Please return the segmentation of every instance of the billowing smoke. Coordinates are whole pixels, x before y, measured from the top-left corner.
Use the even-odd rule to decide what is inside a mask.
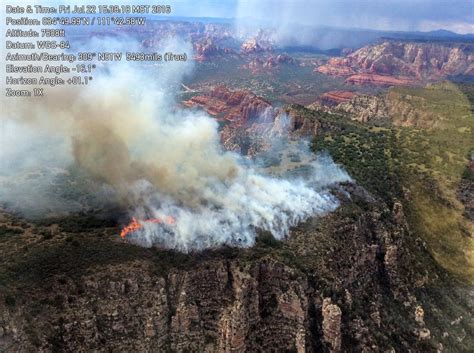
[[[135,232],[129,234],[128,239],[145,246],[156,245],[186,251],[227,244],[247,246],[253,244],[257,229],[269,231],[278,239],[287,236],[291,227],[310,217],[334,210],[339,204],[327,189],[334,183],[349,180],[348,176],[327,157],[321,157],[311,164],[311,174],[304,179],[286,179],[268,176],[258,172],[237,154],[225,151],[221,148],[217,123],[203,112],[179,110],[173,98],[173,93],[179,89],[180,79],[192,69],[192,62],[163,63],[160,67],[121,64],[97,74],[92,84],[78,88],[51,88],[44,98],[24,98],[20,100],[3,98],[2,104],[7,108],[1,117],[5,135],[1,137],[8,147],[2,153],[2,181],[0,185],[0,201],[7,203],[15,199],[42,206],[51,182],[44,173],[35,181],[41,183],[41,193],[21,193],[27,188],[28,178],[19,179],[18,175],[41,169],[64,171],[67,165],[71,164],[96,185],[96,192],[107,197],[129,211],[130,218],[135,217],[139,226]],[[175,41],[163,45],[162,51],[188,52],[188,58],[192,57],[189,44]],[[20,185],[11,180],[22,180]]]

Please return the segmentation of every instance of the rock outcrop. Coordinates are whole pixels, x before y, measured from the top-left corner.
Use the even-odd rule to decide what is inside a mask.
[[[274,120],[277,115],[277,112],[268,101],[248,91],[240,90],[232,91],[223,86],[218,86],[206,95],[194,96],[189,100],[182,103],[189,107],[199,107],[203,109],[218,120],[225,123],[221,130],[221,141],[225,149],[246,155],[253,156],[261,151],[265,150],[269,145],[267,139],[273,126]]]
[[[243,66],[244,69],[248,69],[254,73],[258,73],[264,71],[268,71],[282,66],[283,65],[298,65],[298,61],[290,56],[285,54],[280,54],[276,55],[272,55],[267,57],[262,57],[258,56],[254,58],[247,64]]]
[[[240,125],[245,125],[256,120],[263,122],[272,118],[272,107],[270,103],[264,99],[255,95],[248,91],[241,90],[231,91],[224,86],[218,86],[206,95],[193,96],[190,100],[183,102],[186,106],[191,107],[199,106],[211,115],[220,120],[225,120]]]
[[[297,60],[288,55],[284,54],[279,54],[277,55],[268,57],[264,65],[264,67],[274,67],[282,64],[295,65],[297,64]]]
[[[237,56],[237,53],[233,49],[225,47],[223,48],[216,45],[214,40],[210,37],[194,42],[193,45],[195,55],[194,59],[197,61],[202,62],[210,61],[215,58],[221,56],[226,55],[230,55]]]
[[[350,59],[345,58],[341,58],[335,57],[337,58],[331,58],[326,64],[316,67],[313,71],[328,75],[337,76],[342,76],[342,77],[351,75],[356,72],[351,68],[351,63]]]
[[[332,106],[338,105],[338,104],[349,101],[356,95],[354,92],[342,91],[330,91],[321,95],[318,99],[318,101],[325,105]]]
[[[195,53],[195,60],[200,61],[207,61],[211,59],[211,58],[219,53],[219,48],[216,46],[211,38],[207,38],[204,40],[199,42],[195,42],[193,45]]]
[[[323,337],[324,341],[330,345],[330,352],[341,352],[341,318],[342,314],[341,310],[338,305],[332,303],[331,298],[325,298],[322,305],[322,309],[323,323],[322,321]]]
[[[415,81],[408,77],[400,77],[402,76],[395,77],[386,75],[382,75],[369,73],[360,73],[362,74],[357,74],[349,76],[346,80],[346,83],[354,84],[358,85],[369,84],[377,86],[389,87],[394,86],[407,86],[411,85],[415,83]]]
[[[381,43],[366,46],[341,58],[332,58],[325,64],[315,68],[315,71],[330,75],[348,77],[346,82],[357,84],[368,84],[388,86],[409,85],[416,81],[439,80],[450,76],[465,75],[474,76],[474,46],[469,44],[412,42],[386,41]]]
[[[316,135],[320,126],[321,126],[319,121],[304,116],[294,112],[294,111],[290,110],[288,114],[290,118],[289,127],[289,132],[297,132],[302,135]]]
[[[258,39],[259,38],[250,38],[243,43],[241,47],[241,53],[246,54],[252,54],[261,53],[267,51],[271,51],[272,47],[267,43]]]
[[[390,119],[389,112],[383,96],[357,95],[349,101],[339,104],[333,111],[349,116],[353,120],[361,122],[366,122],[374,120],[386,120]]]
[[[470,44],[448,44],[387,41],[380,44],[366,46],[347,56],[352,65],[356,66],[360,71],[381,74],[400,76],[408,76],[419,80],[428,79],[438,79],[455,75],[474,75],[474,46]]]
[[[370,121],[375,122],[382,122],[386,123],[390,122],[396,126],[413,126],[427,129],[435,127],[438,122],[442,120],[436,113],[431,110],[426,108],[426,98],[411,95],[397,90],[389,90],[387,93],[375,95],[356,94],[350,99],[336,105],[322,104],[322,98],[307,106],[309,109],[320,112],[336,114],[345,116],[349,119],[365,123]]]

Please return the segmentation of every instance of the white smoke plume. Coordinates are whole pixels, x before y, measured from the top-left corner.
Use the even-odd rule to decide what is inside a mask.
[[[1,114],[2,139],[7,148],[1,154],[1,177],[9,182],[0,183],[0,202],[8,203],[15,199],[25,200],[29,195],[22,193],[26,185],[13,182],[19,174],[41,168],[63,168],[71,162],[102,190],[113,191],[118,204],[129,210],[129,215],[136,218],[141,227],[126,238],[143,246],[157,245],[184,251],[218,246],[224,244],[248,246],[253,244],[257,228],[269,231],[278,239],[287,236],[291,227],[308,218],[334,210],[339,205],[328,189],[332,184],[349,180],[349,176],[326,157],[319,158],[312,165],[312,174],[305,179],[293,180],[266,176],[256,171],[237,154],[225,151],[221,148],[217,122],[202,112],[178,110],[172,95],[178,90],[181,78],[192,70],[192,62],[163,63],[159,68],[151,65],[120,64],[98,73],[91,84],[77,88],[52,88],[44,98],[20,98],[1,98],[6,111]],[[164,44],[160,51],[188,52],[188,58],[192,57],[190,44],[176,40]],[[29,203],[44,206],[43,194],[30,195]],[[49,181],[42,184],[42,191],[49,185]]]

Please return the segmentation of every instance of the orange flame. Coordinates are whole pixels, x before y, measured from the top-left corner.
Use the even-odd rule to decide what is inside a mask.
[[[123,238],[125,238],[129,233],[134,232],[142,228],[142,225],[134,218],[132,218],[132,222],[124,228],[121,232],[120,236]]]
[[[168,224],[170,225],[174,225],[175,224],[175,220],[172,216],[168,216],[166,219]]]
[[[140,229],[144,226],[140,223],[134,218],[132,218],[132,220],[128,225],[123,228],[120,234],[121,237],[124,238],[130,233],[132,233],[139,230]],[[151,219],[149,219],[142,221],[145,222],[155,223],[159,224],[164,223],[161,219],[155,218]],[[166,219],[166,224],[171,225],[175,224],[175,219],[171,216],[167,216]]]

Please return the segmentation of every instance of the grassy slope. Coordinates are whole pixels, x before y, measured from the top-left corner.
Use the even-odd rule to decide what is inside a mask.
[[[402,155],[410,157],[408,181],[410,182],[409,189],[412,193],[410,209],[410,214],[414,230],[423,236],[433,254],[441,265],[453,272],[474,280],[474,243],[472,225],[462,217],[463,207],[456,198],[456,192],[460,181],[466,168],[467,157],[474,146],[474,117],[470,108],[470,102],[463,92],[453,85],[449,84],[443,84],[423,90],[400,89],[401,93],[407,95],[416,95],[426,100],[426,108],[435,113],[437,125],[430,129],[424,130],[401,131],[398,141],[402,149]]]
[[[356,180],[390,204],[394,198],[405,199],[407,216],[412,230],[426,242],[428,248],[435,258],[444,268],[470,282],[474,282],[474,240],[472,236],[472,225],[463,216],[463,206],[456,198],[457,187],[466,170],[467,158],[474,145],[474,116],[471,110],[470,99],[473,89],[469,86],[458,87],[448,82],[423,88],[397,88],[388,93],[388,100],[391,100],[394,126],[385,128],[340,121],[342,128],[327,131],[315,139],[314,148],[318,150],[327,149],[338,163],[342,163]],[[407,107],[413,108],[420,112],[419,116],[432,121],[425,121],[422,127],[409,127],[401,111]]]

